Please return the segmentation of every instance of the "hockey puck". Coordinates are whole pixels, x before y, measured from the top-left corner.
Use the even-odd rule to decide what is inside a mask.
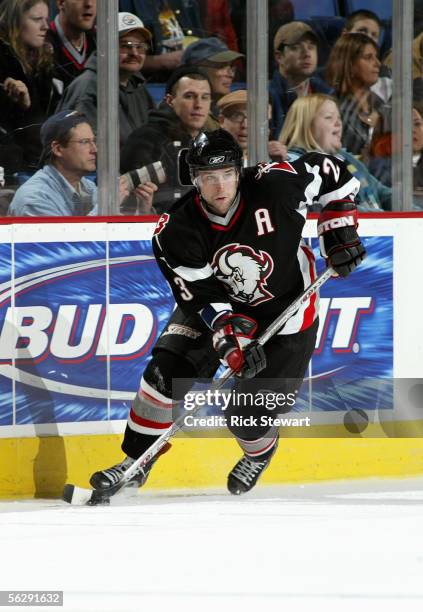
[[[344,426],[350,433],[357,434],[361,433],[368,427],[369,419],[365,411],[361,409],[353,409],[346,412],[344,416]]]

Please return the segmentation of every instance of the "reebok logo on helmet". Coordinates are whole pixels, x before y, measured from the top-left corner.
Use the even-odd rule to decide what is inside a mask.
[[[225,161],[225,157],[224,155],[222,156],[214,156],[209,158],[208,162],[210,165],[217,164],[221,163]]]

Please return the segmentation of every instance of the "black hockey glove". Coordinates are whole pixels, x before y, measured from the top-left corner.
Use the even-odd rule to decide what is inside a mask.
[[[338,275],[342,277],[346,277],[363,261],[366,256],[366,251],[360,240],[356,230],[358,225],[357,218],[357,211],[354,203],[344,202],[337,202],[337,203],[326,206],[321,213],[318,220],[318,231],[321,254],[333,268]]]
[[[251,340],[257,330],[257,322],[243,315],[230,313],[222,315],[216,322],[214,326],[213,345],[219,356],[238,376],[246,378],[251,378],[266,367],[266,357],[262,346]]]

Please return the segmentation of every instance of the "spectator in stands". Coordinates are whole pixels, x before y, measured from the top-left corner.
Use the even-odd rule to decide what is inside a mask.
[[[49,40],[53,46],[54,55],[55,72],[66,88],[72,80],[80,75],[85,67],[89,57],[96,50],[96,39],[94,29],[94,25],[96,17],[96,0],[57,0],[58,13],[50,25]]]
[[[247,90],[237,90],[222,97],[217,104],[219,112],[219,122],[221,127],[229,132],[236,140],[243,151],[245,164],[247,166],[248,144],[247,100]],[[286,148],[279,140],[269,140],[268,145],[268,150],[269,158],[275,161],[281,161],[286,158]],[[271,107],[269,104],[269,114],[271,117]]]
[[[191,66],[182,66],[175,71],[166,84],[166,93],[164,101],[157,110],[151,112],[147,123],[133,132],[129,138],[122,152],[121,161],[121,169],[123,173],[157,161],[162,161],[167,177],[166,183],[160,186],[154,197],[154,210],[145,206],[138,211],[144,214],[167,211],[176,199],[187,192],[189,188],[180,187],[178,176],[178,155],[181,149],[188,146],[191,140],[203,129],[209,113],[211,101],[211,86],[207,74],[199,68]],[[133,200],[124,204],[125,213],[134,211],[135,205]]]
[[[209,37],[216,37],[223,41],[229,49],[237,52],[239,51],[236,34],[232,23],[229,4],[228,0],[198,0],[198,5],[200,10],[200,14],[204,32],[202,36]]]
[[[284,24],[295,20],[295,13],[293,3],[289,0],[267,0],[268,6],[268,35],[271,48],[269,48],[269,57],[271,65],[269,74],[273,73],[274,64],[273,59],[273,40],[277,30]],[[230,8],[230,15],[233,26],[236,33],[238,44],[238,50],[242,53],[247,54],[246,42],[247,34],[247,21],[246,0],[229,0]]]
[[[229,50],[225,43],[215,37],[211,37],[198,40],[187,47],[184,52],[182,59],[182,65],[190,65],[199,66],[207,72],[211,84],[212,92],[212,100],[211,113],[207,123],[204,129],[211,130],[216,129],[220,126],[217,117],[217,109],[216,105],[219,99],[226,94],[230,93],[236,70],[235,65],[236,60],[244,56],[240,53]]]
[[[413,156],[413,184],[415,195],[419,195],[419,203],[423,204],[423,101],[415,101],[413,105],[413,138],[412,142]]]
[[[370,89],[379,79],[380,67],[377,44],[365,34],[356,33],[342,35],[336,43],[329,58],[326,71],[327,80],[334,88],[339,104],[343,125],[343,146],[354,154],[367,158],[372,138],[377,134],[382,134],[390,131],[390,106]]]
[[[380,40],[382,28],[382,24],[378,16],[372,11],[364,9],[360,9],[350,14],[347,18],[343,32],[344,33],[361,33],[366,35],[373,39],[376,44],[380,45]]]
[[[414,38],[412,48],[412,58],[413,80],[413,95],[414,99],[423,100],[423,30]],[[383,67],[392,70],[392,49],[383,61]]]
[[[23,161],[20,178],[22,182],[37,169],[41,151],[39,136],[40,126],[49,115],[53,113],[60,96],[62,84],[53,78],[53,64],[50,50],[45,44],[48,27],[48,3],[44,0],[4,0],[0,14],[0,86],[3,92],[1,112],[1,124],[22,150]]]
[[[364,9],[360,9],[350,14],[347,18],[342,34],[353,33],[361,33],[370,37],[379,47],[380,43],[382,28],[382,24],[379,18],[374,12]],[[381,66],[380,75],[376,83],[370,89],[379,96],[384,102],[388,102],[392,97],[393,88],[390,69],[385,66]]]
[[[146,122],[149,110],[154,109],[154,103],[144,83],[145,81],[139,70],[142,69],[151,36],[139,18],[129,13],[119,13],[119,113],[120,142],[122,146],[132,131]],[[73,81],[68,86],[58,109],[75,109],[86,115],[90,123],[95,129],[97,113],[97,54],[95,51],[91,56],[83,73]]]
[[[172,71],[180,65],[183,48],[192,41],[192,37],[203,37],[199,7],[197,2],[182,0],[131,0],[119,0],[120,11],[128,11],[137,15],[152,33],[152,53],[147,56],[144,67],[144,73],[154,82],[165,82],[170,76]]]
[[[272,119],[273,137],[277,137],[282,127],[285,116],[290,106],[296,98],[312,94],[317,92],[330,93],[331,89],[324,81],[315,75],[318,59],[318,38],[310,26],[300,21],[294,21],[280,27],[276,33],[273,41],[275,57],[278,67],[273,76],[270,86],[270,90],[272,101]]]
[[[334,98],[323,94],[315,94],[295,100],[288,111],[280,137],[281,141],[288,147],[288,161],[293,161],[308,151],[318,151],[336,156],[347,164],[349,172],[360,181],[361,187],[356,199],[359,209],[363,211],[377,211],[391,208],[391,189],[385,186],[372,176],[364,164],[356,159],[351,153],[342,148],[342,123],[339,110]]]
[[[18,189],[11,204],[9,214],[13,216],[74,216],[93,215],[97,213],[97,188],[95,183],[85,177],[95,172],[97,155],[95,136],[86,116],[79,112],[64,110],[50,117],[43,125],[40,133],[45,165],[22,186]],[[125,177],[120,177],[119,188],[121,201],[128,196],[128,184]],[[150,192],[156,189],[154,185],[148,189],[137,187],[137,196],[151,199]]]
[[[97,150],[94,135],[86,117],[76,111],[70,112],[64,111],[49,118],[41,127],[41,140],[45,154],[46,165],[18,189],[10,207],[9,214],[13,216],[77,216],[97,213],[97,189],[94,183],[83,177],[95,171]]]

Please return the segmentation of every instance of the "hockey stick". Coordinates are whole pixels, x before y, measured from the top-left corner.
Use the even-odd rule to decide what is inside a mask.
[[[176,421],[151,445],[147,451],[136,460],[124,473],[118,483],[106,490],[81,488],[71,484],[64,485],[63,500],[73,505],[94,505],[107,503],[112,496],[125,486],[135,473],[141,469],[158,454],[168,441],[181,427],[184,418],[183,416]],[[267,343],[270,338],[274,336],[311,296],[315,294],[318,290],[334,273],[333,268],[329,267],[293,302],[281,313],[255,341],[262,346]],[[213,385],[213,391],[220,389],[223,384],[235,373],[228,367],[223,374]]]

